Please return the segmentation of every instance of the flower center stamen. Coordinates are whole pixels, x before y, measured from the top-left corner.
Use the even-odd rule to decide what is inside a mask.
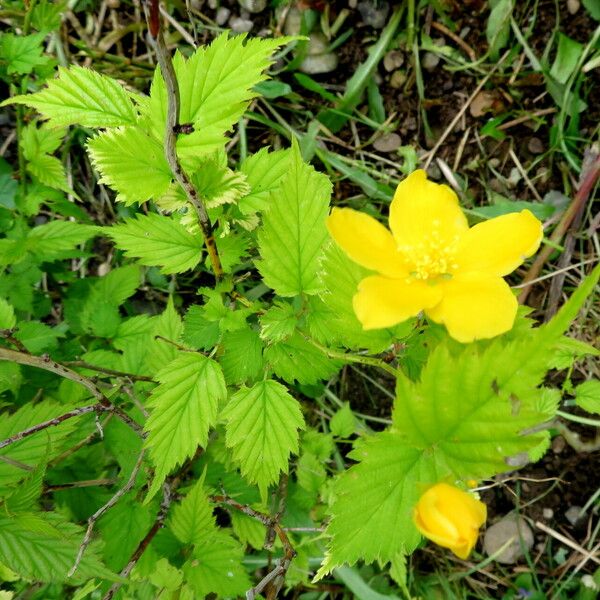
[[[432,283],[439,278],[451,278],[458,267],[456,260],[459,238],[457,234],[449,241],[442,238],[439,231],[439,224],[434,221],[432,229],[420,242],[414,244],[398,245],[398,251],[403,254],[406,261],[410,267],[411,276],[419,280],[427,280]]]

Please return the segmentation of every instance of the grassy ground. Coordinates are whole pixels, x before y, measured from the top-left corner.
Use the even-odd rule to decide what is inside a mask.
[[[303,1],[292,5],[282,1],[257,13],[243,14],[237,2],[168,2],[169,44],[185,52],[208,41],[232,21],[217,26],[223,7],[252,24],[250,35],[280,35],[293,11],[303,18],[299,33],[321,31],[339,62],[335,70],[319,75],[304,74],[299,68],[309,49],[306,44],[277,63],[270,82],[242,120],[229,146],[234,161],[263,146],[285,147],[293,137],[299,139],[304,156],[333,177],[335,202],[376,214],[385,214],[396,183],[416,166],[424,166],[432,179],[450,184],[472,214],[495,215],[514,208],[514,201],[532,209],[546,224],[550,250],[543,261],[512,276],[539,320],[547,320],[577,285],[599,256],[597,189],[593,165],[598,156],[600,101],[600,30],[592,15],[594,2],[528,1],[503,14],[501,1],[492,14],[483,0],[392,3],[382,29],[369,26],[352,2]],[[412,595],[428,598],[594,598],[594,592],[585,585],[600,563],[597,474],[600,470],[595,425],[577,422],[577,412],[556,437],[546,459],[511,476],[499,478],[483,492],[493,522],[514,509],[527,518],[535,534],[535,545],[517,564],[504,566],[487,559],[479,563],[458,560],[430,546],[415,555],[408,575]],[[146,42],[142,4],[116,1],[70,2],[61,26],[48,45],[60,64],[86,64],[146,92],[155,64]],[[385,425],[391,406],[389,382],[366,369],[348,367],[331,387],[313,416],[315,422],[345,400],[375,428]],[[75,135],[65,155],[74,187],[96,221],[107,225],[117,218],[109,191],[99,184],[80,145],[82,140]],[[366,567],[359,572],[369,588],[358,591],[351,570],[334,588],[312,590],[316,596],[378,598],[377,593],[393,593],[386,575]],[[596,301],[576,322],[571,334],[592,344],[598,341],[600,307]],[[16,162],[15,125],[7,117],[0,126],[0,156]],[[568,386],[600,374],[598,363],[583,360],[563,385]],[[0,9],[0,27],[8,31],[14,17],[11,6]],[[582,507],[580,518],[573,524],[564,514],[571,507]],[[588,195],[576,194],[582,182],[592,183]],[[182,295],[196,286],[198,282],[182,282]],[[151,305],[155,298],[148,295],[138,301]],[[387,3],[378,2],[373,10],[384,10]],[[108,249],[97,247],[99,257]]]

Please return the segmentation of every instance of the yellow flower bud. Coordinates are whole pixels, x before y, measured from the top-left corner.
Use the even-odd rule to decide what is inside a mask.
[[[421,496],[415,508],[413,516],[415,524],[421,534],[435,543],[450,550],[461,559],[466,559],[475,545],[478,535],[478,530],[485,522],[487,514],[486,505],[475,498],[473,494],[464,491],[445,483],[438,483],[430,488]]]

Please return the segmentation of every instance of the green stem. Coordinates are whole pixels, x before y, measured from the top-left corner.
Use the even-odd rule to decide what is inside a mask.
[[[557,415],[567,420],[581,424],[598,427],[600,427],[600,421],[584,417],[577,416],[572,414],[561,411],[557,411]]]
[[[415,0],[408,0],[407,3],[408,8],[407,19],[407,48],[411,49],[413,45],[414,36],[415,28]]]

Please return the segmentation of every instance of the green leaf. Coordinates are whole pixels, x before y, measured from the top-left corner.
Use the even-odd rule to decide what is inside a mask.
[[[269,346],[265,349],[264,356],[275,374],[289,383],[297,381],[301,384],[310,385],[331,377],[338,369],[341,363],[331,360],[323,352],[307,341],[298,333],[288,339]]]
[[[136,219],[126,219],[123,223],[104,230],[129,257],[137,258],[141,264],[149,266],[160,266],[162,272],[166,274],[177,273],[192,269],[199,263],[202,255],[203,241],[201,237],[193,235],[172,217],[150,213],[146,215],[138,214]]]
[[[45,185],[61,190],[67,191],[71,191],[68,184],[64,167],[59,159],[49,155],[44,154],[36,156],[33,160],[28,161],[26,166],[28,171],[39,181]]]
[[[67,581],[67,573],[73,565],[84,534],[81,528],[65,521],[56,513],[20,513],[9,518],[0,515],[0,560],[24,578],[45,582],[56,582]],[[96,577],[114,579],[114,574],[107,570],[97,558],[95,549],[92,544],[83,556],[75,576],[75,581]]]
[[[226,398],[227,392],[220,366],[214,361],[200,354],[192,352],[186,353],[180,352],[177,358],[157,373],[156,378],[161,384],[152,391],[149,402],[152,411],[145,425],[148,436],[145,445],[149,448],[152,461],[156,467],[155,477],[148,496],[152,497],[160,487],[164,479],[172,469],[194,454],[198,446],[206,447],[208,440],[208,431],[216,422],[218,404]]]
[[[583,5],[589,13],[595,20],[600,21],[600,5],[599,7],[595,0],[582,0]]]
[[[72,250],[92,237],[97,234],[94,227],[80,224],[70,221],[60,221],[56,220],[36,227],[29,232],[27,238],[27,244],[30,250],[37,256],[45,262],[50,262],[62,257],[63,253]]]
[[[252,191],[240,200],[239,205],[240,211],[245,214],[261,211],[268,207],[271,193],[279,189],[282,181],[287,173],[290,160],[290,150],[278,150],[270,153],[268,148],[262,148],[260,151],[244,160],[240,167],[240,171],[246,175],[246,180]]]
[[[184,318],[184,324],[183,341],[192,347],[207,350],[211,349],[218,341],[220,334],[220,329],[218,321],[211,321],[205,318],[203,306],[193,305],[188,310]]]
[[[298,429],[304,429],[304,420],[297,401],[289,394],[284,386],[272,380],[266,380],[255,384],[252,388],[243,388],[233,395],[221,415],[226,421],[226,445],[231,448],[234,460],[240,465],[243,476],[259,487],[264,498],[269,485],[277,481],[281,472],[287,473],[290,453],[298,453]]]
[[[183,500],[174,507],[170,523],[170,529],[183,544],[199,544],[216,531],[216,523],[213,513],[213,507],[210,503],[204,488],[204,475],[196,481],[192,488],[186,495]]]
[[[24,36],[10,33],[3,33],[0,37],[0,61],[7,64],[7,72],[9,75],[14,74],[25,75],[31,73],[36,66],[45,64],[49,59],[42,56],[43,49],[42,43],[46,34],[38,33]]]
[[[54,329],[43,323],[38,321],[27,321],[19,323],[15,336],[25,347],[30,353],[39,354],[44,351],[54,349],[58,347],[58,343],[57,338],[61,337],[64,335],[54,327]]]
[[[348,438],[353,434],[356,428],[356,419],[349,404],[345,403],[343,407],[334,414],[329,424],[331,432],[336,436],[343,438]]]
[[[221,344],[222,353],[219,357],[219,361],[222,367],[226,379],[229,384],[238,384],[255,380],[260,374],[263,367],[263,360],[262,353],[263,345],[257,332],[248,328],[246,328],[224,333]]]
[[[575,389],[575,401],[578,406],[591,413],[600,414],[600,380],[589,380],[578,385]]]
[[[13,307],[7,301],[0,297],[0,329],[11,329],[15,327],[16,323],[16,319]]]
[[[584,45],[574,40],[558,31],[558,46],[555,60],[550,70],[550,75],[561,84],[566,84],[567,80],[571,77],[583,52]]]
[[[38,508],[38,502],[43,490],[43,482],[46,471],[46,464],[43,460],[31,473],[5,500],[6,508],[9,514],[27,511],[36,511]]]
[[[148,532],[153,523],[154,515],[147,506],[136,501],[134,492],[124,497],[99,520],[98,527],[104,544],[103,549],[103,556],[107,566],[119,572],[127,563],[140,542]]]
[[[488,51],[492,60],[497,60],[499,56],[499,52],[507,45],[510,32],[510,21],[513,11],[513,0],[495,0],[487,22],[486,35],[489,47]]]
[[[262,339],[273,342],[277,342],[286,339],[291,336],[295,329],[298,321],[294,307],[290,304],[285,302],[276,301],[274,305],[263,314],[260,318],[261,330],[260,335]]]
[[[325,224],[331,192],[331,184],[328,178],[303,162],[297,144],[293,148],[288,172],[282,181],[280,190],[274,193],[269,210],[264,214],[264,222],[258,233],[259,248],[262,259],[257,265],[267,285],[273,289],[281,296],[294,296],[302,293],[315,294],[322,288],[318,275],[323,246],[327,236]]]
[[[101,175],[100,182],[109,185],[117,192],[117,200],[129,205],[137,202],[141,203],[154,198],[158,198],[166,192],[172,181],[171,171],[164,155],[163,145],[140,127],[118,127],[104,132],[89,140],[87,146],[92,162]]]
[[[74,65],[67,69],[59,66],[57,78],[49,81],[46,88],[34,94],[15,96],[2,104],[14,103],[27,105],[36,109],[56,127],[78,124],[85,127],[111,127],[136,124],[137,114],[128,93],[117,81],[89,69]],[[138,149],[143,148],[147,147],[139,145]]]
[[[223,33],[208,46],[199,48],[188,60],[179,53],[175,54],[173,65],[179,84],[181,102],[180,107],[180,123],[193,123],[195,131],[188,135],[180,136],[177,145],[178,154],[185,163],[212,152],[222,147],[225,140],[224,135],[242,116],[250,100],[258,95],[252,88],[267,77],[263,72],[272,62],[271,55],[277,48],[289,42],[290,38],[265,39],[255,38],[246,41],[246,35],[241,35],[230,38],[228,33]],[[167,103],[164,79],[157,68],[152,84],[149,107],[149,116],[156,136],[161,140],[164,136]]]
[[[182,567],[186,580],[195,592],[197,598],[204,598],[211,593],[220,598],[233,597],[242,597],[245,591],[251,588],[252,584],[242,564],[244,553],[242,546],[224,531],[218,530],[195,546],[193,557],[187,562]]]
[[[181,319],[174,306],[171,296],[163,313],[157,317],[153,318],[154,326],[150,340],[146,340],[145,344],[147,352],[145,361],[150,373],[154,373],[159,370],[179,356],[179,351],[174,344],[179,343],[183,330],[183,324]]]

